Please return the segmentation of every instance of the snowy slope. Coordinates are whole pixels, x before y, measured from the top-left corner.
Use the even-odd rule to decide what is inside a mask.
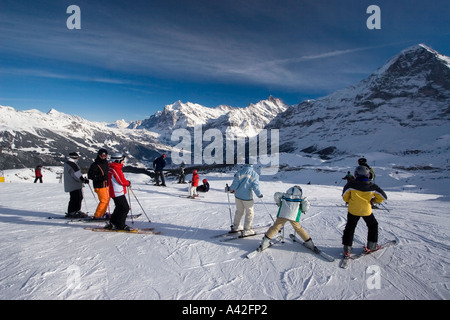
[[[210,237],[226,231],[230,223],[230,215],[224,185],[232,181],[232,173],[200,175],[210,181],[212,190],[199,199],[193,200],[179,197],[187,194],[187,186],[170,183],[167,189],[150,185],[146,175],[128,174],[137,197],[152,221],[150,225],[144,215],[134,222],[135,227],[156,227],[163,235],[140,235],[91,232],[83,229],[87,224],[46,218],[50,216],[62,216],[69,198],[56,178],[57,167],[44,171],[44,184],[33,184],[23,178],[33,176],[31,171],[5,171],[8,183],[0,183],[1,206],[0,243],[2,255],[0,262],[0,299],[97,299],[216,300],[273,299],[280,300],[303,299],[366,299],[449,300],[449,263],[450,235],[449,201],[439,195],[405,191],[382,180],[389,199],[386,204],[390,211],[377,210],[375,214],[380,224],[380,240],[395,239],[399,241],[398,245],[352,263],[347,270],[339,269],[338,263],[342,249],[340,242],[346,219],[346,208],[335,206],[342,203],[340,197],[342,185],[326,185],[326,181],[339,181],[342,173],[310,170],[262,178],[261,187],[265,202],[256,201],[254,225],[269,225],[277,211],[272,199],[273,192],[284,191],[293,184],[301,184],[305,194],[311,201],[311,209],[301,219],[302,225],[324,251],[336,258],[335,262],[330,263],[288,240],[249,260],[243,257],[260,244],[261,236],[228,242],[220,242]],[[365,244],[366,228],[361,221],[355,235],[355,250]],[[93,213],[96,202],[89,189],[85,187],[83,208]],[[132,195],[131,204],[133,214],[143,212]],[[373,288],[374,277],[378,277],[379,289]],[[286,236],[293,229],[286,225]],[[317,182],[307,186],[306,181]]]

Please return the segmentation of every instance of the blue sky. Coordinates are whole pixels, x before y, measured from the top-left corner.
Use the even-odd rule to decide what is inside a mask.
[[[411,1],[401,0],[320,0],[248,0],[118,1],[44,0],[38,1],[0,0],[0,105],[8,105],[20,110],[35,108],[45,112],[53,108],[65,113],[78,115],[91,121],[142,120],[178,100],[194,102],[210,107],[226,104],[235,107],[244,107],[273,95],[289,104],[297,104],[306,99],[317,98],[354,84],[365,78],[401,50],[421,42],[446,55],[450,55],[450,2],[446,0]],[[81,9],[81,29],[68,30],[66,22],[71,15],[65,12],[73,3]],[[381,11],[381,29],[368,30],[366,22],[371,15],[365,12],[370,5],[377,5]]]

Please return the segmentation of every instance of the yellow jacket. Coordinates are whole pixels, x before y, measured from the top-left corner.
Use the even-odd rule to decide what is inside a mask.
[[[357,179],[348,182],[344,187],[342,195],[343,200],[348,203],[348,212],[353,215],[358,216],[368,216],[372,214],[371,200],[376,203],[380,203],[387,199],[387,196],[383,190],[375,184],[370,181]]]

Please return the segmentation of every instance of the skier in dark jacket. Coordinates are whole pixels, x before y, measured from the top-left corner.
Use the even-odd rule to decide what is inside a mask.
[[[372,181],[375,179],[375,173],[374,169],[370,167],[367,163],[367,159],[365,158],[359,158],[358,161],[358,165],[360,166],[364,166],[368,168],[369,170],[369,180]]]
[[[202,180],[203,184],[197,187],[197,192],[208,192],[210,187],[209,182],[208,183],[207,179],[204,179]]]
[[[93,184],[94,190],[97,193],[99,201],[97,208],[94,215],[94,219],[99,219],[103,218],[108,208],[110,200],[108,184],[108,162],[107,157],[108,153],[107,150],[102,148],[98,152],[97,157],[91,165],[88,172],[88,178],[93,180]]]
[[[161,186],[166,186],[165,181],[163,170],[166,164],[165,157],[166,159],[166,155],[164,154],[153,161],[153,167],[155,171],[155,177],[156,185],[159,186],[160,186],[159,180],[159,176],[161,179]]]

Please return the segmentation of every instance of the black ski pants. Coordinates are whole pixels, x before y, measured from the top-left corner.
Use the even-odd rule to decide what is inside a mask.
[[[348,212],[347,219],[347,223],[343,233],[342,242],[343,245],[352,246],[354,235],[355,230],[358,222],[361,216],[355,216]],[[371,215],[362,217],[366,224],[368,228],[368,234],[367,241],[378,243],[378,223],[373,214],[373,212]]]
[[[114,225],[119,229],[123,229],[125,226],[126,218],[129,211],[129,205],[125,196],[126,195],[124,195],[117,197],[113,198],[114,204],[115,204],[115,208],[111,216],[110,221],[113,225]]]
[[[67,213],[72,213],[80,211],[81,209],[83,197],[82,189],[78,189],[80,190],[75,190],[70,192],[70,198],[68,206],[68,210]]]
[[[155,171],[155,175],[156,185],[160,185],[159,178],[161,178],[162,185],[165,185],[165,179],[163,171]]]

